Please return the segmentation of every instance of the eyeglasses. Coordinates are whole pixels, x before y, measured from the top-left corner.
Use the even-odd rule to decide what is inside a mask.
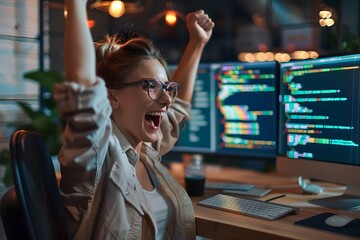
[[[121,84],[116,86],[117,88],[121,88],[129,86],[144,85],[146,86],[149,98],[155,101],[157,101],[162,97],[163,91],[164,90],[166,91],[167,95],[169,95],[172,99],[173,103],[177,95],[179,86],[178,83],[174,82],[163,83],[160,81],[153,79],[144,79],[146,80],[142,80],[134,82]]]

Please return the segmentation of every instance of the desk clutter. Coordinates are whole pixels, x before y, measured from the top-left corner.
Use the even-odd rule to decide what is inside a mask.
[[[205,184],[205,188],[211,190],[221,190],[224,192],[222,193],[231,194],[242,195],[246,196],[257,197],[262,197],[266,195],[271,192],[271,189],[259,188],[258,188],[251,184],[237,183],[217,182],[208,182]]]
[[[295,222],[295,225],[301,225],[299,226],[314,228],[314,229],[327,231],[339,234],[342,234],[354,237],[360,237],[360,219],[357,218],[345,226],[340,228],[338,227],[333,227],[326,224],[326,219],[336,214],[326,212]]]

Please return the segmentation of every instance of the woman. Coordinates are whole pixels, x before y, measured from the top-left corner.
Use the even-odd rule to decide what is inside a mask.
[[[86,0],[66,0],[67,14],[65,25],[65,68],[67,83],[56,86],[54,96],[62,117],[68,122],[64,134],[64,143],[59,155],[62,176],[60,186],[62,195],[69,214],[70,229],[75,239],[195,239],[195,221],[191,200],[183,189],[160,162],[160,157],[171,149],[178,137],[180,123],[188,120],[190,105],[197,69],[203,49],[210,38],[214,24],[208,16],[201,10],[188,14],[186,20],[189,36],[189,41],[174,76],[174,82],[169,81],[165,62],[149,40],[144,38],[136,38],[120,45],[114,37],[96,45],[97,59],[92,48],[92,38],[86,23]]]

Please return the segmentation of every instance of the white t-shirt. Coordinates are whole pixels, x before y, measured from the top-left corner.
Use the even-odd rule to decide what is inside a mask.
[[[166,227],[168,222],[169,216],[169,208],[167,203],[165,200],[157,190],[156,187],[153,191],[149,191],[143,190],[145,194],[145,198],[147,199],[151,206],[154,212],[156,223],[157,231],[158,235],[156,237],[157,240],[162,240],[164,237]]]

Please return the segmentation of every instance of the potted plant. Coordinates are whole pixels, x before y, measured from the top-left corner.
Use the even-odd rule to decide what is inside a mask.
[[[34,109],[31,105],[24,101],[16,101],[16,103],[29,118],[31,123],[27,124],[20,124],[12,123],[11,125],[17,130],[23,129],[24,130],[30,130],[38,133],[42,138],[46,144],[50,155],[56,156],[62,144],[62,136],[64,125],[59,119],[56,105],[53,99],[53,88],[56,83],[60,83],[64,81],[64,76],[58,72],[52,71],[37,70],[24,73],[24,78],[32,80],[40,84],[43,95],[42,93],[39,100],[40,102],[40,109]],[[8,186],[12,185],[13,183],[10,160],[10,152],[8,148],[2,148],[0,151],[0,179],[2,180],[1,184]]]
[[[39,109],[35,109],[31,107],[28,103],[21,101],[17,101],[18,105],[29,118],[30,120],[30,124],[24,125],[17,125],[15,129],[20,129],[31,130],[37,132],[43,139],[46,144],[49,151],[51,155],[57,155],[62,143],[62,136],[64,125],[60,120],[58,115],[58,111],[56,107],[55,103],[53,99],[53,91],[55,83],[60,83],[64,81],[64,76],[58,72],[53,71],[36,70],[34,71],[27,72],[24,74],[24,78],[32,80],[39,84],[43,93],[40,97],[40,105]]]

